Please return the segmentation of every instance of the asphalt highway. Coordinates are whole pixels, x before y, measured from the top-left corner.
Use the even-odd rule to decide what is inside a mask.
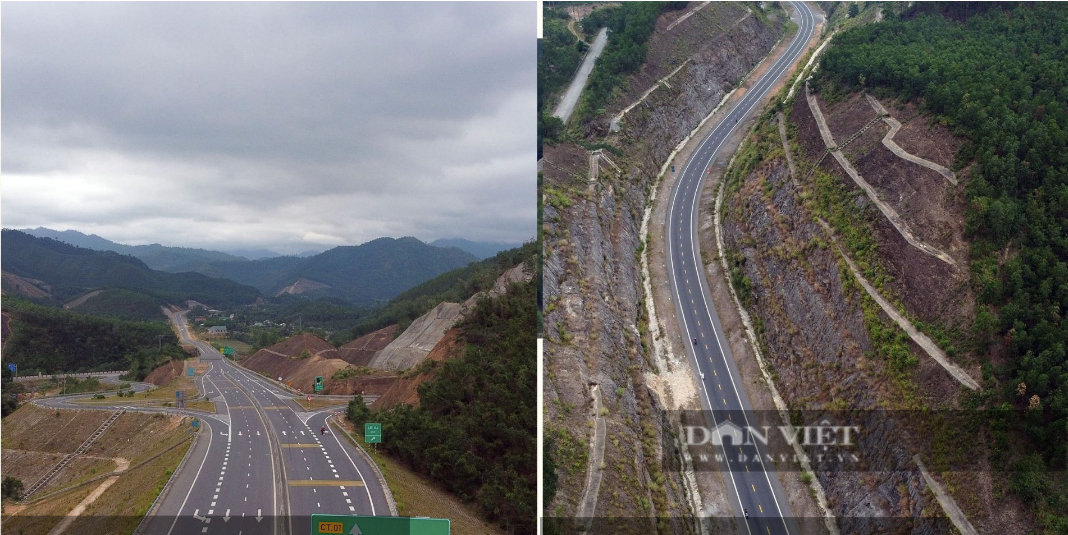
[[[721,154],[721,147],[751,113],[758,112],[763,99],[801,55],[815,28],[815,18],[809,5],[792,1],[799,30],[784,52],[700,144],[683,168],[675,186],[667,215],[667,264],[683,335],[690,350],[691,363],[700,384],[700,398],[711,428],[730,422],[744,428],[749,425],[746,412],[752,409],[712,299],[701,263],[698,235],[698,200],[704,180],[717,157],[729,158],[729,154]],[[754,445],[724,446],[724,458],[735,460],[723,466],[740,532],[749,535],[800,533],[778,479],[762,461],[758,440]],[[743,517],[746,509],[750,518]]]
[[[215,404],[216,413],[193,410],[182,411],[199,418],[201,435],[140,532],[159,535],[223,534],[230,535],[306,535],[310,532],[310,514],[391,515],[387,497],[371,463],[345,437],[336,435],[326,421],[337,411],[344,411],[343,405],[308,412],[292,400],[293,395],[260,376],[233,364],[207,343],[189,337],[183,315],[174,316],[182,339],[196,346],[209,369],[195,381],[200,391]],[[39,399],[38,404],[55,407],[86,409],[77,403],[78,397]],[[177,409],[118,406],[99,409],[176,413]]]

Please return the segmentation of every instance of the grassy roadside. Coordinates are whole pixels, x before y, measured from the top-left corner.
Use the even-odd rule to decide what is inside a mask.
[[[374,452],[371,445],[365,443],[361,434],[356,434],[350,421],[344,420],[342,425],[334,421],[334,428],[342,427],[351,441],[364,449],[380,469],[394,497],[400,516],[422,516],[434,518],[448,518],[451,522],[452,533],[503,535],[503,531],[481,519],[471,508],[452,495],[442,490],[417,473],[410,470],[403,464],[384,454]]]
[[[251,346],[244,342],[232,339],[214,339],[209,341],[213,347],[220,351],[224,347],[233,347],[235,355],[251,355]]]
[[[122,405],[172,407],[174,406],[176,391],[184,391],[187,398],[197,396],[199,391],[193,377],[189,377],[183,373],[164,385],[150,391],[124,395],[120,397],[116,394],[107,394],[100,398],[93,398],[78,400],[73,403],[90,406],[97,405]],[[186,403],[186,408],[215,412],[214,403],[207,401],[191,401]],[[193,367],[197,374],[203,374],[208,367],[197,359],[187,359],[184,364],[183,368]]]
[[[46,534],[82,500],[110,478],[105,477],[115,470],[123,470],[112,483],[68,528],[68,533],[131,533],[162,490],[190,446],[189,419],[171,416],[126,413],[92,447],[84,460],[100,461],[71,472],[69,467],[35,497],[46,499],[23,506],[5,500],[2,528],[6,533]],[[18,470],[19,465],[54,450],[69,451],[97,426],[96,411],[48,410],[26,405],[5,419],[3,432],[6,440],[4,458],[13,462],[10,468],[5,461],[3,473],[31,481],[49,468],[53,462],[37,463],[36,474]],[[64,431],[73,434],[59,443],[54,437],[62,436]],[[53,490],[60,491],[55,495],[47,496]]]

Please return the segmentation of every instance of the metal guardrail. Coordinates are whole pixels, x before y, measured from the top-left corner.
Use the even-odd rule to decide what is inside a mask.
[[[42,374],[13,377],[13,382],[23,382],[45,380],[56,378],[72,377],[77,378],[102,377],[120,376],[128,373],[128,371],[87,372],[83,373],[61,374]]]

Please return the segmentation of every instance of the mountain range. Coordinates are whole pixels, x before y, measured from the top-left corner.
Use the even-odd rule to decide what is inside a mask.
[[[215,277],[223,277],[252,286],[269,295],[293,294],[336,297],[357,305],[371,305],[385,301],[422,282],[448,271],[465,266],[478,259],[472,254],[454,247],[445,248],[432,246],[412,237],[398,238],[381,238],[356,246],[340,246],[307,258],[289,256],[249,261],[216,262],[202,266],[197,271]]]
[[[475,254],[443,244],[429,245],[415,238],[381,238],[356,246],[342,246],[318,253],[310,251],[300,256],[276,256],[254,260],[217,251],[158,245],[124,245],[100,237],[71,230],[63,231],[39,228],[28,231],[3,230],[3,260],[6,290],[41,298],[44,293],[60,301],[91,290],[113,288],[148,291],[157,299],[177,298],[173,281],[186,281],[181,288],[199,296],[187,298],[220,306],[250,302],[261,296],[295,295],[338,298],[355,305],[370,306],[381,303],[414,286],[448,271],[465,266],[479,259]],[[485,244],[463,240],[465,246],[473,246],[481,253],[487,250]],[[231,282],[242,290],[227,286]],[[204,292],[208,285],[215,289]]]
[[[152,269],[176,273],[186,271],[199,271],[202,266],[209,263],[251,260],[260,260],[285,256],[272,250],[264,248],[246,249],[235,249],[220,251],[196,248],[166,246],[158,244],[144,245],[128,245],[115,242],[94,234],[87,234],[74,230],[66,230],[60,231],[44,227],[18,229],[30,235],[43,238],[50,238],[72,245],[100,251],[110,251],[137,257]],[[473,241],[461,238],[437,239],[429,244],[441,248],[455,247],[469,253],[479,260],[491,257],[501,251],[518,247],[519,243]],[[311,249],[292,256],[306,258],[322,253],[325,250]]]
[[[48,238],[39,238],[19,231],[6,229],[1,232],[3,253],[0,267],[4,273],[4,291],[26,295],[27,283],[44,292],[52,299],[62,302],[88,291],[109,288],[122,288],[151,296],[163,302],[182,303],[189,299],[224,306],[251,303],[261,294],[256,289],[230,280],[210,277],[196,272],[172,273],[154,270],[135,257],[110,251],[99,251],[72,245]],[[23,288],[13,288],[14,284]]]

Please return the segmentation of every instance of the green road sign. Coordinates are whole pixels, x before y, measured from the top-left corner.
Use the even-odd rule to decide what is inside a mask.
[[[315,379],[314,387],[314,391],[317,392],[321,392],[323,389],[323,376],[317,376]]]
[[[234,351],[235,350],[231,347],[227,346],[228,347],[223,347],[222,354],[227,355],[233,355]]]
[[[381,423],[369,423],[365,423],[365,430],[364,434],[365,442],[370,443],[382,443],[382,430]]]
[[[311,535],[450,535],[450,519],[441,519],[398,517],[374,516],[312,514],[311,519]]]

